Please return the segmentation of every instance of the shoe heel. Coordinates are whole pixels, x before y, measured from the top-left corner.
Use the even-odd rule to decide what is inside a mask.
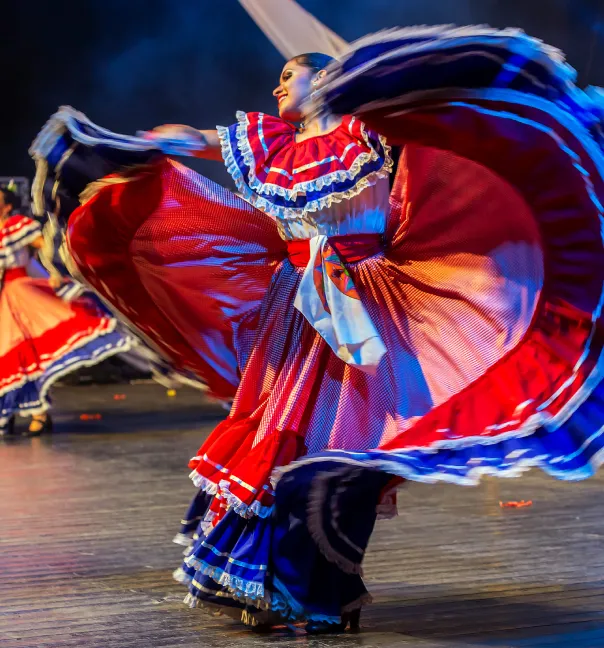
[[[0,436],[3,437],[14,436],[14,431],[15,423],[14,416],[11,416],[7,422],[0,428]]]
[[[29,428],[25,436],[32,437],[36,437],[40,436],[44,434],[52,433],[53,429],[53,424],[51,416],[48,414],[43,422],[42,427],[36,430],[32,431],[31,428],[31,423]]]
[[[352,632],[359,632],[360,628],[361,609],[359,608],[348,613],[342,616],[342,621],[349,627]]]

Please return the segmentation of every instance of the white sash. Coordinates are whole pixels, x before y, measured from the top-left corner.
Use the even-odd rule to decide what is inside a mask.
[[[294,305],[343,361],[368,373],[373,374],[386,350],[384,343],[362,303],[350,276],[325,235],[318,235],[310,239],[310,260],[304,271],[295,300]]]

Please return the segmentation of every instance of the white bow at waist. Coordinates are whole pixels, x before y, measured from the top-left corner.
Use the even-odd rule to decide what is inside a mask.
[[[304,271],[295,299],[294,305],[343,361],[364,371],[373,374],[386,350],[385,346],[369,315],[364,307],[351,277],[325,235],[318,235],[310,239],[310,260]]]

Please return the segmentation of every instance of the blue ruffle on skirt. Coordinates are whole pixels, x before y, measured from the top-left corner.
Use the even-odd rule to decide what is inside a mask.
[[[266,518],[245,519],[232,510],[213,528],[203,521],[212,497],[200,491],[191,504],[176,541],[180,544],[192,541],[181,568],[175,572],[175,578],[189,587],[188,604],[206,603],[232,606],[237,605],[255,610],[268,610],[279,613],[284,621],[322,621],[338,623],[343,612],[358,608],[370,599],[359,571],[349,573],[323,555],[308,530],[307,516],[312,509],[307,500],[307,492],[303,489],[289,490],[287,477],[279,487],[283,504],[277,501],[273,514]],[[374,525],[376,506],[381,492],[390,477],[376,472],[373,479],[366,480],[360,499],[365,503],[364,514],[348,522],[345,529],[347,536],[354,538],[354,546],[363,554]]]
[[[63,376],[84,367],[92,366],[113,355],[129,349],[132,339],[117,329],[109,333],[99,336],[58,359],[46,368],[42,374],[15,387],[0,396],[0,426],[5,425],[13,415],[29,416],[42,413],[50,407],[51,401],[48,393],[52,384]]]

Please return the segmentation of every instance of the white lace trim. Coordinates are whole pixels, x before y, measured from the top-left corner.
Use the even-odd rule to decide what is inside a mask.
[[[246,605],[252,606],[260,610],[280,613],[285,619],[294,617],[294,613],[283,597],[278,594],[266,591],[263,583],[249,581],[232,575],[219,568],[211,566],[201,561],[191,567],[197,570],[195,576],[190,576],[181,567],[173,572],[173,577],[177,582],[200,591],[211,596],[229,598]],[[219,585],[225,588],[225,591],[218,591],[205,587],[197,581],[196,577],[198,573],[208,577]],[[193,608],[206,606],[204,601],[191,592],[185,598],[184,603]]]
[[[219,585],[226,587],[231,593],[245,598],[246,602],[251,602],[255,606],[265,605],[267,609],[270,604],[270,599],[265,599],[265,590],[263,582],[251,581],[229,573],[219,567],[214,567],[199,559],[193,556],[189,556],[186,561],[187,566],[194,568],[197,572],[209,577]],[[194,577],[190,583],[193,587],[197,587]]]
[[[173,578],[179,583],[196,589],[205,594],[219,598],[229,598],[243,604],[254,607],[264,612],[271,612],[280,615],[283,621],[310,621],[332,623],[340,623],[341,617],[309,613],[293,598],[282,584],[276,581],[275,586],[278,591],[270,592],[264,589],[262,597],[250,596],[244,592],[218,581],[224,580],[222,571],[206,565],[199,571],[226,589],[219,591],[204,587],[201,583],[195,581],[195,577],[188,575],[181,567],[173,572]],[[208,603],[201,598],[190,592],[184,599],[184,603],[191,608],[199,608],[208,610],[214,614],[221,615],[222,613],[218,603]],[[370,593],[366,593],[341,609],[342,615],[360,608],[364,605],[373,602]],[[231,608],[224,606],[225,612]],[[253,590],[258,588],[251,587],[248,589]],[[246,625],[256,625],[252,622]]]
[[[79,332],[73,335],[60,347],[55,349],[52,354],[39,354],[36,360],[27,367],[21,367],[17,373],[4,378],[0,381],[0,397],[21,387],[28,382],[32,382],[38,380],[58,363],[65,362],[65,358],[95,340],[113,333],[117,326],[117,320],[101,315],[98,326],[86,335],[79,337]],[[81,361],[67,358],[68,366]],[[104,347],[94,353],[102,353]]]
[[[389,148],[384,137],[378,136],[384,149],[384,162],[381,168],[358,179],[354,186],[344,192],[334,192],[308,202],[301,208],[294,208],[275,205],[268,197],[277,195],[292,201],[310,191],[319,191],[337,183],[352,180],[360,175],[365,165],[378,159],[379,154],[370,143],[364,127],[361,128],[364,140],[371,150],[360,154],[348,170],[339,170],[313,180],[296,184],[295,188],[291,189],[268,183],[262,183],[255,174],[255,161],[247,135],[249,121],[246,113],[238,111],[236,133],[237,146],[249,171],[249,177],[245,178],[234,157],[229,129],[225,127],[218,127],[217,131],[221,144],[223,158],[227,169],[243,197],[255,207],[272,216],[284,219],[296,219],[308,212],[313,212],[328,208],[333,204],[355,197],[366,188],[375,184],[381,178],[387,177],[392,172],[393,164]]]
[[[195,470],[190,473],[190,477],[196,487],[211,495],[218,496],[225,500],[229,510],[233,510],[240,516],[248,519],[256,516],[262,518],[268,517],[273,511],[273,505],[269,506],[262,505],[259,500],[254,500],[250,505],[246,504],[239,498],[230,491],[230,485],[228,480],[223,480],[218,484],[215,483],[201,475]],[[204,520],[208,522],[211,520]]]
[[[194,538],[192,533],[188,534],[179,533],[175,535],[172,541],[173,543],[183,547],[188,548],[192,546],[194,542]]]
[[[48,392],[54,383],[61,378],[78,369],[93,366],[116,354],[129,351],[133,344],[133,339],[129,337],[122,337],[118,344],[108,344],[96,350],[92,356],[65,365],[54,371],[51,377],[45,380],[40,390],[38,401],[28,403],[19,407],[18,412],[21,417],[33,416],[43,414],[51,408],[48,399]],[[0,411],[0,426],[5,425],[13,414],[7,415],[6,411]],[[74,351],[95,339],[105,335],[105,333],[100,335],[96,334],[86,338],[84,342],[72,350]],[[32,377],[24,379],[4,392],[17,390],[25,385]]]

